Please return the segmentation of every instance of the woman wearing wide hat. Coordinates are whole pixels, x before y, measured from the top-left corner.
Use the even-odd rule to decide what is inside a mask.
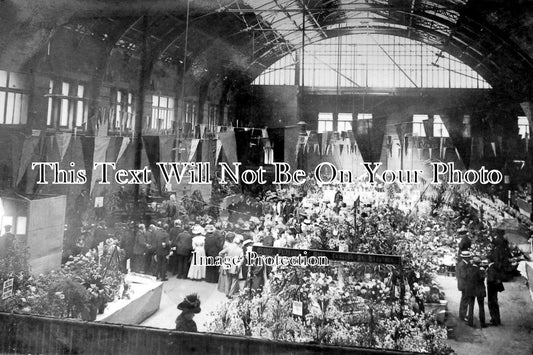
[[[186,296],[182,302],[178,304],[177,308],[182,311],[175,321],[176,327],[175,329],[179,331],[193,332],[197,332],[197,326],[193,319],[194,315],[201,312],[200,304],[200,300],[196,294],[191,294]]]

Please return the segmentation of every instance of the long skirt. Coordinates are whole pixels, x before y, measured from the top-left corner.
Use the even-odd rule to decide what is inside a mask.
[[[217,283],[219,279],[219,270],[218,266],[206,266],[206,282],[211,283]]]
[[[205,251],[203,247],[198,248],[195,250],[196,254],[196,258],[194,254],[191,261],[191,265],[187,276],[190,279],[200,280],[205,278],[206,274],[206,266],[201,264],[201,259],[205,259]],[[195,263],[196,259],[198,261],[198,264]]]
[[[220,274],[217,287],[218,291],[224,293],[224,294],[228,294],[231,287],[231,281],[230,276],[227,271],[220,267]]]

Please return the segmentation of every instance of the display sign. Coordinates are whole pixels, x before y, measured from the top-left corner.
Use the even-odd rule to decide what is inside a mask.
[[[396,265],[401,265],[401,256],[380,254],[371,254],[347,252],[343,252],[309,249],[301,249],[285,248],[262,246],[253,245],[253,249],[257,254],[269,256],[275,256],[275,255],[291,257],[292,256],[319,257],[325,257],[332,261],[371,263],[387,264]]]
[[[100,208],[103,207],[104,198],[103,196],[101,197],[95,197],[95,203],[94,207],[96,208]]]
[[[2,298],[3,300],[8,298],[13,296],[13,283],[14,279],[12,278],[11,278],[3,282]]]
[[[292,304],[292,313],[295,315],[299,316],[303,316],[303,303],[300,301],[293,301]]]

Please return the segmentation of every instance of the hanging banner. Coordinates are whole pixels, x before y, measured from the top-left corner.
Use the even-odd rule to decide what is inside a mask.
[[[496,144],[495,142],[491,142],[490,144],[492,149],[492,151],[495,157],[497,156],[496,148]]]
[[[238,162],[236,145],[235,132],[233,131],[233,127],[231,127],[231,131],[220,133],[219,137],[224,153],[229,164],[236,162]]]
[[[119,163],[118,162],[123,155],[127,148],[130,142],[130,138],[128,137],[123,137],[123,138],[115,163]]]
[[[266,128],[262,128],[264,129],[261,129],[261,137],[264,138],[269,138],[267,129]]]
[[[55,140],[59,150],[60,157],[60,161],[63,161],[63,159],[69,146],[72,135],[72,133],[62,133],[60,134],[55,134]]]
[[[107,149],[109,145],[110,139],[109,137],[102,137],[94,137],[94,149],[93,162],[106,162],[106,155]],[[96,181],[95,177],[99,175],[93,174],[91,178],[90,193],[91,194],[95,185]],[[90,165],[92,171],[92,162]]]
[[[215,164],[218,164],[219,159],[222,148],[222,142],[220,140],[216,140],[216,145],[215,160]]]
[[[191,147],[188,159],[188,162],[191,162],[196,155],[197,150],[200,140],[198,139],[192,139],[191,142]]]
[[[21,156],[16,179],[16,184],[17,186],[20,182],[32,160],[32,157],[38,144],[39,144],[40,139],[39,135],[26,138],[23,144]]]

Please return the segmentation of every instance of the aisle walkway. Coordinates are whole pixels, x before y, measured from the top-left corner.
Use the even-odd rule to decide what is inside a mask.
[[[475,328],[471,328],[461,321],[457,321],[460,296],[457,286],[456,279],[452,277],[438,276],[437,280],[445,292],[448,303],[449,318],[456,327],[454,331],[454,338],[448,341],[449,345],[456,350],[458,355],[533,355],[533,304],[523,277],[515,277],[512,281],[504,283],[505,291],[499,294],[499,301],[502,325],[497,327],[480,328],[477,303],[475,309]],[[485,305],[486,321],[491,321],[485,298]]]
[[[213,284],[202,281],[197,281],[177,279],[169,274],[169,280],[164,282],[163,291],[160,308],[157,312],[142,323],[141,325],[160,328],[173,329],[175,320],[181,311],[177,310],[177,305],[183,300],[185,296],[191,293],[197,293],[201,301],[201,313],[197,314],[194,319],[197,325],[199,331],[206,331],[206,325],[212,318],[209,314],[217,309],[226,299],[225,295],[217,290],[217,284]]]
[[[475,328],[468,327],[464,322],[457,321],[458,306],[460,297],[454,277],[438,276],[437,280],[446,294],[451,322],[456,325],[453,336],[448,342],[451,347],[455,349],[458,355],[533,355],[533,303],[529,295],[524,278],[516,277],[513,281],[504,283],[506,290],[499,294],[501,314],[503,326],[480,329],[479,323],[477,305],[475,311]],[[223,293],[218,292],[216,284],[211,284],[201,281],[179,280],[171,276],[164,284],[160,308],[157,312],[146,320],[142,325],[160,328],[173,329],[175,319],[180,312],[176,307],[187,294],[197,292],[202,302],[202,312],[195,317],[199,331],[207,331],[206,325],[213,319],[210,313],[216,310],[226,299]],[[490,319],[487,305],[485,307],[487,323]]]

